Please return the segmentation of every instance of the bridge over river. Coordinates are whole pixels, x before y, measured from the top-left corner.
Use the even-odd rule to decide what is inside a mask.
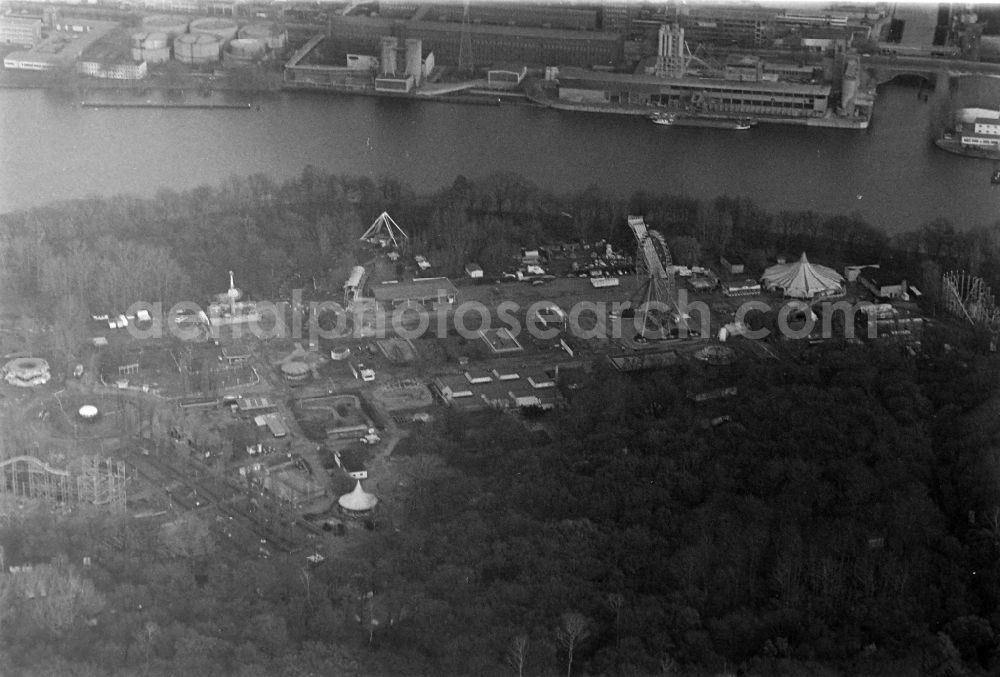
[[[974,75],[982,75],[1000,78],[1000,63],[987,63],[940,57],[901,55],[872,55],[862,57],[861,68],[868,72],[876,84],[880,85],[890,81],[899,76],[914,76],[923,78],[936,86],[947,78]]]

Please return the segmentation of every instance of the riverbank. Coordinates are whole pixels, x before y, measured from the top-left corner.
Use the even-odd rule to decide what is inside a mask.
[[[127,108],[190,109],[209,110],[214,109],[237,110],[261,110],[261,101],[259,97],[249,97],[245,95],[221,92],[201,91],[197,92],[149,89],[138,90],[129,88],[112,90],[103,88],[92,90],[88,89],[80,93],[81,107],[88,108]]]

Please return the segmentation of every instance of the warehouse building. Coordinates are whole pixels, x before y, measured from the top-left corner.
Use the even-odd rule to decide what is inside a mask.
[[[468,26],[474,64],[514,63],[539,66],[548,65],[614,65],[621,62],[623,53],[623,37],[617,33],[597,31],[581,31],[479,24],[473,24]],[[333,16],[329,23],[329,36],[350,53],[374,54],[379,53],[383,36],[395,36],[403,44],[406,39],[420,39],[425,52],[433,52],[439,65],[454,65],[458,63],[463,24],[458,22],[413,21],[401,22],[378,17]]]
[[[421,278],[415,279],[410,282],[385,282],[372,288],[377,303],[389,309],[406,305],[424,305],[445,304],[450,305],[455,303],[458,291],[454,284],[447,277]]]
[[[569,102],[620,105],[658,106],[675,110],[694,109],[708,113],[766,115],[797,118],[823,117],[829,109],[830,85],[765,81],[747,82],[693,78],[674,78],[651,75],[627,75],[587,71],[580,69],[561,69],[559,76],[559,99]]]
[[[32,19],[7,16],[1,16],[0,21],[0,43],[7,45],[17,45],[28,48],[35,47],[41,40],[42,21],[38,19]]]

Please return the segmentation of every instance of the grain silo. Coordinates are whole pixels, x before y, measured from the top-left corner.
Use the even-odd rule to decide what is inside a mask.
[[[190,23],[190,33],[195,34],[208,35],[216,37],[224,43],[226,43],[236,37],[238,30],[237,24],[229,19],[209,17],[195,20]]]
[[[421,82],[422,70],[422,41],[419,39],[414,39],[410,38],[405,40],[405,74],[413,76],[415,85],[419,86]]]
[[[169,40],[186,33],[188,29],[188,20],[166,15],[154,15],[142,19],[142,29],[148,32],[158,32],[165,33]]]
[[[219,61],[222,44],[219,38],[213,35],[195,34],[185,34],[176,38],[174,42],[174,58],[179,62],[191,64],[211,63]]]
[[[275,51],[283,49],[287,42],[287,31],[274,24],[262,23],[250,24],[240,29],[238,34],[240,38],[254,39],[263,41],[270,50]]]
[[[396,67],[398,43],[398,39],[393,36],[383,36],[381,39],[381,65],[382,73],[386,75],[396,75]]]

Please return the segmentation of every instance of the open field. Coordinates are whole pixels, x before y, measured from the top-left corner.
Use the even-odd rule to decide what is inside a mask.
[[[414,381],[404,381],[393,384],[388,384],[377,387],[373,393],[373,397],[377,403],[389,412],[419,408],[433,405],[433,398],[428,388],[424,384]]]
[[[365,413],[358,397],[354,395],[333,395],[295,400],[292,407],[295,417],[306,436],[315,441],[320,441],[328,437],[335,437],[348,433],[353,434],[372,425],[371,421]]]

